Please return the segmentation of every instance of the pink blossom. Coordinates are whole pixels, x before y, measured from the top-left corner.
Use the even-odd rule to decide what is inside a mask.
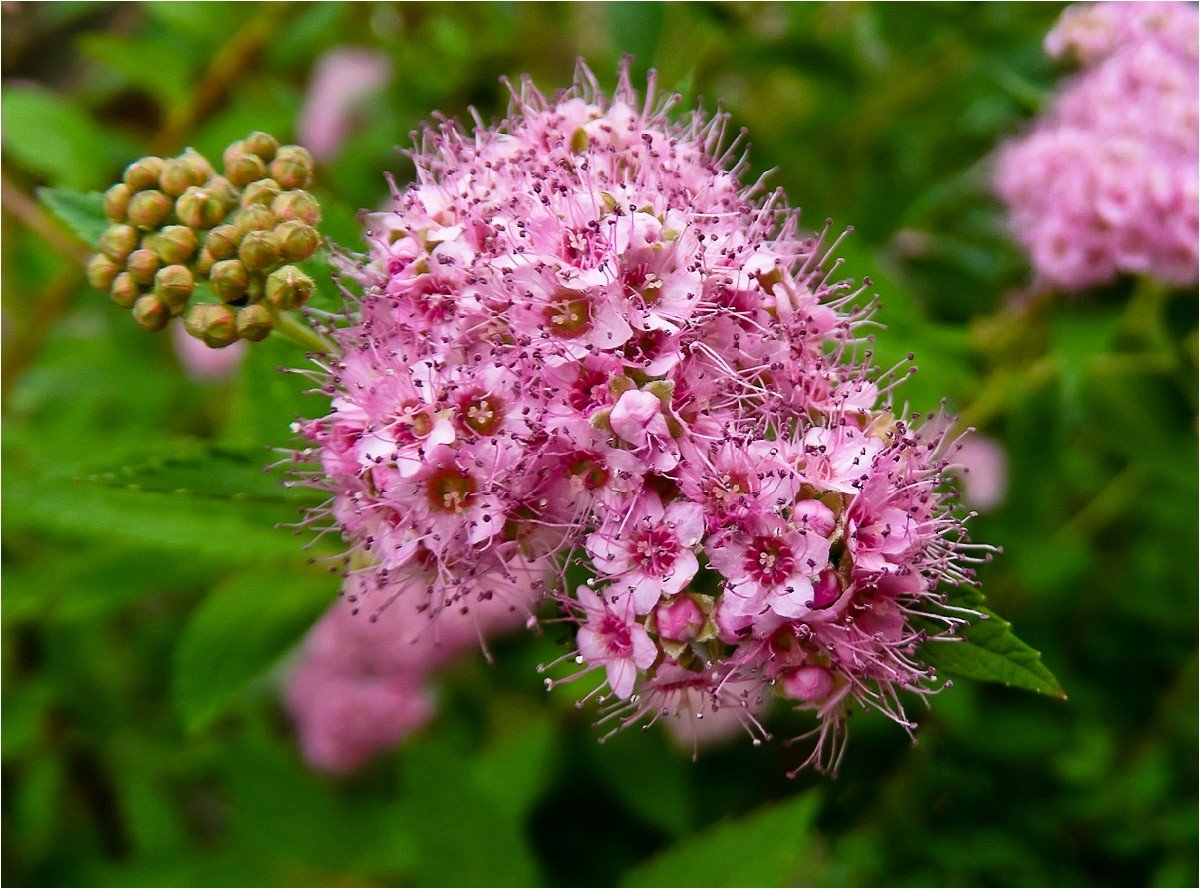
[[[581,586],[575,594],[584,616],[577,635],[577,640],[580,656],[590,664],[605,667],[609,687],[617,698],[628,699],[631,695],[638,672],[649,667],[658,656],[658,650],[643,627],[635,619],[631,608],[626,604],[611,605],[586,586]]]
[[[1181,2],[1115,2],[1071,5],[1047,38],[1047,51],[1053,56],[1072,55],[1085,67],[1054,96],[1048,111],[1025,136],[1004,146],[996,161],[995,188],[1009,206],[1013,233],[1028,252],[1036,273],[1048,284],[1072,290],[1105,283],[1120,274],[1143,274],[1183,286],[1196,281],[1200,236],[1197,159],[1200,118],[1196,6]]]
[[[942,421],[915,428],[892,412],[891,389],[903,375],[879,375],[860,351],[872,310],[866,287],[830,274],[830,232],[806,233],[780,193],[741,183],[746,163],[726,136],[727,116],[669,115],[676,98],[638,97],[624,65],[615,95],[607,97],[582,65],[574,88],[549,98],[522,80],[505,121],[469,131],[452,120],[424,130],[413,153],[416,181],[394,191],[392,206],[366,218],[367,255],[338,261],[362,293],[331,333],[341,352],[326,365],[331,415],[298,426],[312,443],[313,483],[331,497],[313,521],[333,520],[348,545],[355,607],[381,621],[402,613],[404,635],[479,612],[505,587],[554,598],[574,631],[574,645],[552,666],[549,686],[591,675],[615,728],[664,719],[698,739],[701,719],[737,723],[759,740],[769,736],[757,720],[773,695],[812,713],[818,724],[810,764],[836,767],[849,706],[874,707],[909,729],[900,692],[927,697],[941,687],[916,648],[927,633],[957,629],[966,617],[943,609],[939,585],[963,585],[986,550],[969,549],[943,480],[950,465]],[[1131,199],[1111,183],[1105,213],[1124,213]],[[594,583],[568,590],[564,578],[578,568]],[[528,577],[533,565],[553,566],[557,582]],[[1171,200],[1174,184],[1155,186]]]
[[[316,63],[297,125],[298,138],[319,161],[327,161],[337,154],[345,138],[354,127],[356,107],[362,100],[381,89],[391,79],[392,67],[390,59],[384,54],[361,48],[341,47],[328,50]]]
[[[171,328],[172,346],[187,375],[198,382],[215,382],[227,379],[235,373],[245,355],[248,345],[246,341],[240,340],[223,349],[211,349],[201,341],[187,334],[182,323],[172,323]]]

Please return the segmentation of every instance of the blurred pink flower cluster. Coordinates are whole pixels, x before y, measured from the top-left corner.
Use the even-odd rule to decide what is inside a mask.
[[[507,595],[482,602],[466,614],[451,608],[434,623],[419,613],[416,597],[400,597],[368,619],[350,606],[359,578],[348,580],[349,595],[335,604],[317,623],[304,644],[300,662],[290,675],[285,693],[286,703],[297,730],[305,759],[312,768],[333,773],[348,773],[360,767],[376,754],[391,747],[432,719],[437,711],[431,675],[467,651],[478,649],[485,639],[521,626],[527,617],[523,609],[533,603],[534,579],[544,573],[544,566],[522,566],[509,581],[496,579]]]
[[[1028,135],[1007,145],[999,155],[995,179],[998,192],[1009,205],[1013,229],[1039,276],[1051,285],[1071,290],[1105,283],[1121,273],[1143,274],[1178,284],[1196,282],[1198,258],[1198,140],[1197,7],[1185,2],[1112,2],[1069,6],[1045,42],[1049,55],[1077,60],[1083,67],[1052,100],[1050,107]]]
[[[863,287],[834,277],[824,236],[804,237],[782,194],[739,182],[746,165],[726,138],[727,117],[694,112],[677,123],[668,115],[675,100],[639,99],[625,66],[612,99],[583,67],[572,90],[548,99],[524,81],[506,121],[468,133],[449,120],[425,131],[413,153],[417,181],[394,195],[396,208],[367,217],[368,256],[342,261],[364,290],[346,325],[333,331],[343,354],[327,363],[331,413],[299,427],[315,446],[296,456],[320,461],[309,481],[332,494],[325,512],[352,547],[348,599],[365,619],[397,610],[407,634],[436,633],[439,615],[470,621],[500,601],[525,606],[530,594],[554,598],[576,632],[567,672],[547,684],[591,677],[613,728],[670,717],[678,731],[706,718],[738,721],[756,738],[768,735],[755,717],[772,693],[818,715],[811,764],[836,765],[850,703],[877,708],[911,730],[899,694],[928,695],[941,686],[919,654],[929,626],[952,630],[964,620],[943,604],[938,585],[971,582],[971,564],[988,554],[972,549],[948,498],[946,426],[892,414],[887,392],[904,374],[872,368]],[[422,710],[398,692],[392,730]]]

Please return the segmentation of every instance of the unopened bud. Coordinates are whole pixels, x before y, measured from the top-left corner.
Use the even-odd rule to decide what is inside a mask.
[[[818,666],[804,666],[786,672],[783,677],[782,686],[785,693],[793,699],[806,703],[819,703],[825,700],[833,689],[834,682],[833,677],[829,670]]]
[[[220,197],[205,188],[194,186],[188,188],[176,202],[176,212],[179,218],[185,225],[198,229],[208,229],[220,224],[224,218],[226,209]]]
[[[235,225],[225,224],[213,228],[208,234],[205,241],[205,246],[215,260],[232,259],[236,254],[241,235]]]
[[[201,340],[211,348],[222,348],[230,345],[238,339],[236,315],[230,307],[208,303],[201,303],[191,307],[185,318],[185,329],[192,336]]]
[[[129,255],[138,245],[139,236],[137,230],[128,224],[115,224],[109,226],[101,237],[98,243],[99,251],[114,261],[123,264]]]
[[[102,253],[96,253],[90,257],[86,268],[87,278],[92,287],[100,291],[107,291],[111,286],[115,277],[121,270],[121,266]]]
[[[311,257],[320,244],[321,239],[316,229],[311,226],[299,221],[288,221],[280,224],[273,230],[274,238],[279,248],[281,258],[286,262],[301,262]]]
[[[241,261],[233,259],[214,262],[208,275],[210,284],[221,300],[226,303],[235,302],[245,295],[249,282],[249,276],[246,268]]]
[[[137,284],[128,272],[120,272],[115,276],[109,289],[110,296],[120,307],[128,309],[133,307],[141,293]]]
[[[160,157],[148,156],[131,163],[124,172],[123,181],[134,191],[156,188],[163,168],[164,162]]]
[[[285,189],[306,189],[312,180],[313,162],[311,154],[303,147],[292,145],[279,147],[270,167],[271,176]]]
[[[263,231],[272,229],[276,223],[275,216],[269,208],[261,205],[255,204],[238,211],[232,222],[243,236],[252,231]]]
[[[155,236],[151,240],[150,245],[164,265],[187,263],[195,253],[198,245],[196,234],[193,229],[183,225],[166,226]]]
[[[104,194],[104,211],[107,218],[112,222],[125,222],[130,200],[134,192],[130,186],[124,183],[119,183],[109,188]]]
[[[170,310],[157,298],[149,293],[138,298],[133,308],[133,315],[138,324],[147,331],[154,332],[162,330],[170,319]]]
[[[207,248],[201,248],[194,263],[192,264],[192,268],[195,274],[202,278],[207,278],[210,274],[212,268],[216,261],[215,259]]]
[[[275,137],[263,132],[255,132],[242,141],[242,147],[244,151],[259,156],[264,162],[269,163],[275,158],[279,145],[278,141]]]
[[[311,226],[315,226],[320,222],[321,216],[319,202],[309,193],[302,190],[290,190],[282,193],[274,199],[271,208],[276,217],[281,221],[299,221]]]
[[[192,172],[186,160],[182,158],[173,158],[165,161],[162,172],[159,178],[159,189],[165,194],[171,197],[179,197],[189,186],[199,184],[193,181]]]
[[[139,286],[148,286],[152,281],[161,264],[159,257],[154,251],[146,247],[142,247],[132,252],[127,260],[126,269]]]
[[[279,247],[272,233],[265,231],[251,231],[244,236],[238,248],[238,257],[247,268],[256,271],[262,271],[277,263],[279,259]]]
[[[140,229],[149,231],[159,228],[171,213],[173,202],[168,196],[157,190],[143,190],[133,195],[128,205],[127,216],[129,223]]]
[[[244,306],[237,311],[237,333],[241,338],[254,342],[258,342],[266,338],[274,325],[270,311],[261,303]]]
[[[250,183],[241,194],[240,203],[243,208],[258,204],[270,208],[274,200],[281,192],[279,184],[272,179],[266,178]]]
[[[303,305],[315,290],[315,281],[295,266],[288,265],[280,268],[268,276],[266,287],[267,299],[276,307],[285,310],[295,309]]]
[[[177,264],[167,266],[159,270],[155,277],[155,295],[166,305],[171,308],[178,308],[186,304],[194,289],[194,279],[190,270],[184,265]]]
[[[666,640],[684,642],[694,639],[704,627],[707,617],[705,613],[691,596],[684,594],[661,602],[654,611],[655,625],[660,637]]]
[[[239,191],[228,179],[222,176],[211,176],[203,185],[204,189],[219,200],[227,212],[238,205],[239,197]]]
[[[267,165],[261,158],[254,154],[249,153],[241,149],[232,150],[236,147],[232,146],[224,154],[224,172],[227,179],[238,187],[244,187],[260,179],[267,177]]]
[[[188,167],[191,177],[191,184],[199,186],[204,184],[216,174],[213,167],[203,155],[189,147],[179,157]]]

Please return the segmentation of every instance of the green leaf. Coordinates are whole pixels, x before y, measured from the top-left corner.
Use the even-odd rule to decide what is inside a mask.
[[[335,598],[338,580],[328,574],[268,571],[241,574],[215,589],[194,612],[177,645],[174,662],[173,692],[176,708],[190,732],[205,726],[224,713],[251,682],[260,676],[293,647],[307,628]]]
[[[136,154],[136,147],[130,142],[101,127],[84,111],[68,100],[47,90],[28,87],[7,88],[3,94],[3,144],[6,151],[25,168],[46,177],[52,184],[79,190],[99,187],[111,178],[117,169]]]
[[[40,188],[37,193],[40,200],[57,216],[65,223],[88,245],[95,248],[109,223],[104,213],[104,198],[100,192],[78,192],[67,189],[51,188]]]
[[[741,819],[724,821],[685,839],[631,869],[622,882],[627,886],[672,886],[695,885],[718,886],[794,886],[812,856],[810,835],[819,797],[813,792],[797,795],[782,803],[762,808]]]
[[[132,40],[128,35],[93,33],[80,36],[78,46],[83,53],[119,73],[131,84],[144,90],[158,100],[161,106],[166,107],[185,101],[195,79],[196,73],[192,58],[182,49],[178,35],[158,37],[139,37]]]
[[[411,744],[405,754],[403,781],[408,790],[407,801],[411,818],[407,833],[416,840],[420,854],[413,883],[424,885],[463,885],[517,886],[539,884],[536,861],[527,841],[523,825],[510,804],[500,805],[494,800],[492,787],[485,789],[465,761],[440,744],[423,742]]]
[[[1058,681],[1041,660],[1041,654],[1022,641],[1013,633],[1011,624],[983,605],[981,596],[974,594],[957,603],[981,612],[986,617],[975,622],[958,641],[927,641],[921,648],[921,656],[924,661],[938,670],[956,677],[1003,684],[1066,700],[1067,696]]]

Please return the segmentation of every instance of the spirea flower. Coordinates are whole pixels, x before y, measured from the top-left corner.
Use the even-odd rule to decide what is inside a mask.
[[[495,598],[532,559],[553,563],[539,590],[559,603],[576,642],[565,658],[579,668],[548,683],[594,675],[607,722],[619,727],[671,715],[687,723],[724,710],[760,739],[768,734],[756,718],[772,693],[818,715],[813,764],[835,765],[849,704],[878,707],[908,728],[899,693],[930,694],[940,686],[918,649],[930,628],[954,629],[963,619],[941,609],[938,585],[970,582],[972,558],[943,480],[948,444],[891,411],[889,392],[905,373],[873,371],[865,328],[874,304],[858,299],[866,288],[832,276],[826,232],[806,237],[780,192],[741,182],[746,166],[722,114],[669,116],[677,96],[656,103],[653,78],[643,100],[630,85],[627,64],[610,99],[582,65],[574,88],[549,99],[523,81],[505,121],[468,132],[450,120],[424,130],[412,152],[417,180],[393,193],[394,208],[367,217],[368,254],[341,263],[363,292],[345,324],[333,331],[342,353],[325,364],[331,413],[299,427],[314,446],[300,455],[320,462],[315,482],[332,493],[328,514],[352,547],[354,598],[365,615],[403,600],[413,614],[466,613]],[[578,565],[591,579],[566,583]]]
[[[1028,252],[1037,274],[1051,285],[1072,290],[1104,283],[1123,273],[1144,274],[1181,285],[1196,282],[1200,228],[1198,221],[1198,96],[1197,9],[1183,2],[1077,4],[1067,9],[1045,43],[1050,56],[1074,58],[1084,66],[1052,100],[1047,112],[1026,136],[1007,145],[998,157],[995,182],[999,194],[1009,206],[1014,234]]]

